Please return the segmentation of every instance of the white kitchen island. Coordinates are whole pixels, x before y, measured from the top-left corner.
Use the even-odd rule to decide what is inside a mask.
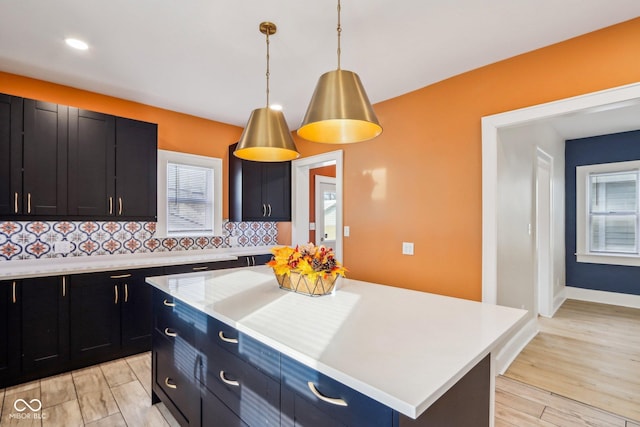
[[[461,398],[472,406],[472,400],[488,403],[487,414],[492,414],[493,377],[490,354],[524,317],[527,311],[341,278],[333,295],[311,297],[279,289],[272,270],[263,266],[146,278],[172,304],[182,304],[235,330],[239,333],[282,355],[283,360],[292,360],[360,393],[395,412],[395,425],[411,425],[454,386],[471,373],[483,379],[481,397],[475,384],[468,390],[458,390],[458,407]],[[492,425],[491,417],[486,420],[477,420],[477,425]],[[202,345],[194,344],[196,353]]]

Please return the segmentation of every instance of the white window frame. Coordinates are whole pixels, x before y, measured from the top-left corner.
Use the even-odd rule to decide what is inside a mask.
[[[626,161],[620,162],[581,166],[576,167],[576,256],[577,262],[602,264],[636,266],[640,266],[640,254],[591,252],[589,246],[590,237],[589,224],[589,179],[591,174],[597,174],[627,172],[640,169],[640,161]],[[640,239],[640,229],[637,229],[638,234]]]
[[[222,159],[198,155],[177,152],[164,150],[158,150],[158,168],[157,181],[158,195],[157,204],[158,216],[155,236],[160,238],[173,237],[177,238],[187,236],[222,236],[222,197],[223,199],[222,170],[223,164]],[[213,170],[213,190],[214,194],[213,203],[213,232],[205,233],[168,233],[167,226],[167,213],[168,209],[167,186],[167,168],[169,163],[181,164],[186,165],[208,168]]]

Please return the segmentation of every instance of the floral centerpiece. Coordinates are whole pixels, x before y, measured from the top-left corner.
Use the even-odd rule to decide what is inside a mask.
[[[288,246],[273,248],[274,258],[266,264],[272,267],[281,288],[313,296],[329,294],[333,290],[338,276],[345,276],[346,269],[336,259],[332,248],[327,248],[323,246],[316,246],[310,243],[293,248]]]

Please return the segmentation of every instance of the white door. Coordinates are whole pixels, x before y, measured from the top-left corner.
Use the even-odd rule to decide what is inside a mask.
[[[536,183],[536,261],[537,265],[536,272],[537,313],[543,316],[551,317],[553,313],[553,256],[552,233],[552,158],[541,150],[537,150]]]
[[[325,247],[335,249],[336,239],[336,211],[337,207],[336,188],[336,178],[316,175],[315,180],[315,211],[316,233],[316,245],[324,245]]]

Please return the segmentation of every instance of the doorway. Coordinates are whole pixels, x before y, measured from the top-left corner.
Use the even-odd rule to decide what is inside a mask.
[[[344,263],[343,242],[343,150],[337,150],[292,161],[292,246],[301,245],[309,242],[310,222],[310,185],[314,182],[310,178],[310,170],[326,166],[335,165],[335,235],[334,252],[338,260]]]
[[[315,175],[315,241],[316,245],[322,245],[335,251],[336,233],[336,187],[335,178],[321,175]]]

